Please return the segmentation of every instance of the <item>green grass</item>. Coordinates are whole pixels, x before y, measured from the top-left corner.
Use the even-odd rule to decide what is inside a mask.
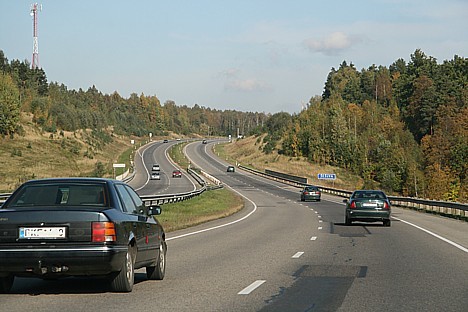
[[[186,228],[231,215],[241,210],[244,206],[243,199],[238,195],[233,192],[226,189],[216,189],[218,190],[205,191],[200,195],[191,199],[182,202],[166,204],[162,207],[163,213],[157,218],[163,225],[166,232],[169,232]]]
[[[183,142],[172,146],[170,150],[169,151],[169,155],[174,162],[178,164],[181,168],[188,168],[188,167],[190,163],[189,161],[183,152],[184,147],[189,143],[187,142]]]

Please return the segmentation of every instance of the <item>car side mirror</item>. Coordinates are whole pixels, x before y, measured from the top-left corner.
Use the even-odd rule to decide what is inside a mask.
[[[162,211],[162,208],[159,206],[149,206],[148,209],[148,215],[151,216],[156,215],[160,215]]]
[[[344,203],[348,203],[348,199],[344,199],[343,202]]]

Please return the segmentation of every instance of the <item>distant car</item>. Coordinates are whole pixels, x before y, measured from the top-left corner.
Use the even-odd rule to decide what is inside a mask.
[[[172,174],[172,177],[175,178],[181,178],[182,176],[182,172],[179,170],[174,170]]]
[[[159,180],[161,179],[160,172],[156,171],[157,172],[152,172],[151,175],[151,180]]]
[[[168,143],[168,141],[169,140],[165,139],[164,138],[163,143]]]
[[[147,279],[162,280],[165,274],[166,256],[167,247],[163,228],[153,216],[161,214],[160,206],[146,206],[135,191],[128,185],[121,181],[99,178],[54,178],[28,181],[21,185],[8,199],[0,209],[1,230],[0,243],[0,293],[9,292],[13,285],[15,277],[35,277],[45,279],[79,276],[83,277],[94,276],[104,277],[114,292],[130,292],[133,288],[136,269],[145,268]]]
[[[349,199],[342,200],[346,203],[345,220],[345,225],[351,225],[353,221],[376,222],[382,221],[384,226],[391,226],[391,222],[390,218],[391,214],[391,205],[389,200],[383,191],[375,190],[358,190],[353,192]]]
[[[301,201],[313,200],[316,201],[321,201],[321,193],[320,189],[316,186],[306,186],[300,191],[301,195]]]
[[[205,140],[202,140],[202,144],[207,144],[207,140],[203,139]]]
[[[153,164],[152,169],[152,171],[160,171],[160,166],[157,164]]]
[[[228,166],[227,168],[227,172],[235,172],[235,167],[233,166]]]

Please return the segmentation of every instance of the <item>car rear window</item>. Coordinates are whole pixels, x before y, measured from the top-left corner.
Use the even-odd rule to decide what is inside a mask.
[[[354,193],[352,198],[355,199],[355,198],[370,199],[385,199],[386,197],[384,193],[379,191],[363,191],[361,192],[356,192]]]
[[[44,206],[108,206],[108,201],[106,198],[105,187],[101,184],[43,184],[41,185],[29,185],[22,188],[19,193],[15,195],[11,202],[8,205],[8,207],[21,207]]]

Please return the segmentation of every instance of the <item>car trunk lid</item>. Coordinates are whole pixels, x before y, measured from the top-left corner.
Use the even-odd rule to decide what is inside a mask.
[[[79,210],[70,208],[68,209],[35,209],[21,208],[0,210],[0,245],[7,245],[10,243],[18,243],[28,245],[35,245],[58,244],[61,242],[90,242],[92,235],[92,222],[101,222],[109,220],[101,209],[94,209],[90,208],[85,210],[81,209]]]

